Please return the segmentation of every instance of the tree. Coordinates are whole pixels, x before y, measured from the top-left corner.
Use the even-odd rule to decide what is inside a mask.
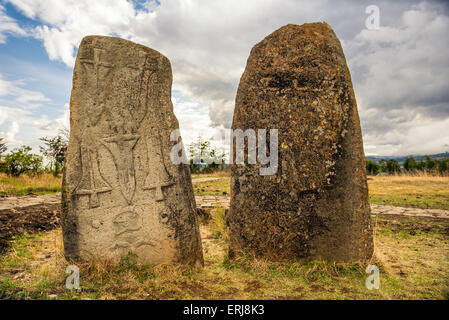
[[[387,171],[390,173],[400,172],[401,170],[399,163],[395,160],[393,159],[391,159],[387,161]]]
[[[436,163],[430,156],[426,155],[426,159],[425,164],[426,169],[430,171],[434,169],[436,167]]]
[[[2,161],[3,156],[2,155],[7,149],[4,137],[0,137],[0,172],[6,172],[6,165],[4,161]]]
[[[443,159],[437,160],[437,168],[440,174],[442,174],[449,170],[449,158],[445,158],[447,159]]]
[[[199,135],[197,139],[188,146],[188,150],[190,155],[189,164],[190,162],[190,168],[192,173],[207,172],[211,172],[216,170],[220,168],[224,162],[226,155],[224,152],[219,152],[212,147],[210,141],[205,140]]]
[[[405,170],[408,171],[412,171],[416,169],[417,168],[417,164],[414,158],[412,157],[407,157],[405,160],[403,165]]]
[[[56,177],[63,169],[68,143],[68,130],[61,130],[58,135],[52,138],[43,137],[39,139],[44,142],[44,146],[40,146],[40,150],[43,155],[50,159],[50,167]]]
[[[210,147],[210,142],[205,140],[199,135],[196,140],[189,144],[188,148],[190,159],[189,157],[190,168],[192,173],[197,173],[201,171],[206,165],[207,167],[206,157]]]
[[[29,153],[33,149],[28,146],[21,146],[23,147],[13,149],[12,151],[5,156],[6,173],[13,176],[18,176],[24,173],[31,174],[29,175],[39,174],[42,170],[42,164],[43,160],[41,156],[34,154]]]
[[[219,152],[216,150],[212,148],[211,147],[210,156],[212,160],[212,164],[211,162],[208,167],[211,168],[212,171],[214,171],[221,168],[225,165],[226,155],[226,153],[224,152]]]
[[[417,162],[416,164],[416,168],[417,170],[421,170],[421,171],[425,169],[425,162],[421,160],[422,161]]]
[[[0,137],[0,159],[2,155],[7,149],[4,137]]]
[[[387,160],[383,159],[380,159],[378,162],[380,169],[381,172],[385,172],[389,171],[387,169]]]
[[[371,160],[366,160],[366,172],[367,170],[368,174],[375,175],[379,173],[380,169],[380,167],[375,161]]]

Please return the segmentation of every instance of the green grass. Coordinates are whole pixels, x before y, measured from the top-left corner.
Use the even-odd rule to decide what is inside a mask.
[[[196,183],[194,179],[193,182],[194,193],[198,195],[229,195],[230,193],[230,179],[227,177],[220,177],[219,180],[199,182]]]
[[[226,242],[229,240],[228,229],[226,226],[225,215],[225,209],[220,207],[215,209],[211,221],[210,221],[208,226],[213,238],[218,239],[220,239]]]
[[[370,202],[376,204],[381,204],[406,207],[413,207],[425,209],[429,208],[438,209],[449,210],[449,177],[417,176],[397,176],[377,177],[371,177],[368,181]]]
[[[447,231],[449,224],[428,219],[406,218],[395,219],[379,218],[375,221],[375,256],[371,264],[376,264],[380,269],[380,290],[368,290],[365,286],[366,276],[366,263],[332,263],[320,260],[305,262],[272,262],[245,256],[230,261],[227,257],[228,232],[224,220],[224,209],[218,208],[212,210],[212,218],[209,223],[200,225],[205,259],[204,269],[196,269],[184,266],[152,265],[139,265],[136,254],[130,253],[116,266],[97,264],[79,264],[81,291],[65,289],[65,269],[70,263],[63,258],[61,230],[55,230],[34,236],[21,236],[14,239],[10,248],[0,259],[0,298],[21,299],[47,299],[51,297],[58,299],[447,299],[449,292],[449,271]],[[44,258],[45,254],[50,254],[51,258]]]
[[[61,191],[61,177],[55,177],[51,174],[46,173],[39,176],[35,176],[31,177],[24,174],[18,177],[12,177],[5,174],[0,174],[0,196],[22,196],[28,194],[41,194],[56,193]]]

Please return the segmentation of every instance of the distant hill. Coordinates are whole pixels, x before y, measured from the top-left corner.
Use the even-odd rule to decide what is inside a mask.
[[[409,155],[405,156],[366,156],[366,159],[369,160],[377,161],[381,159],[387,159],[385,160],[393,159],[399,162],[399,163],[403,163],[407,157],[412,157],[417,161],[425,160],[426,159],[426,155]],[[449,152],[444,152],[446,153],[441,153],[429,155],[432,159],[438,159],[449,158]]]

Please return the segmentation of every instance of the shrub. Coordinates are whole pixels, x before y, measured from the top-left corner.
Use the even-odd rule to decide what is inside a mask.
[[[4,157],[5,165],[6,169],[6,173],[12,176],[18,176],[24,173],[31,175],[38,174],[42,172],[42,166],[43,160],[42,156],[37,155],[30,153],[32,147],[26,146],[22,146],[22,147],[14,149]]]
[[[377,175],[379,173],[380,169],[380,167],[375,161],[371,160],[366,160],[366,170],[368,174],[373,175]]]

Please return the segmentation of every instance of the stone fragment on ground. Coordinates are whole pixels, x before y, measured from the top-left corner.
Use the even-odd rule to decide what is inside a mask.
[[[4,210],[8,209],[25,207],[34,205],[47,204],[61,204],[61,193],[56,193],[54,194],[34,195],[30,195],[15,197],[0,197],[0,210]]]

